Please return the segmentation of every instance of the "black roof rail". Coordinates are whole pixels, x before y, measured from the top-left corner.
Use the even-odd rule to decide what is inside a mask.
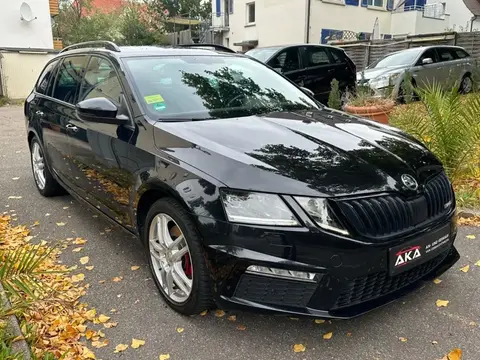
[[[59,52],[63,53],[70,50],[81,48],[103,47],[104,48],[112,51],[119,52],[121,51],[119,47],[113,42],[109,41],[100,40],[96,41],[90,41],[74,44],[66,47]]]
[[[177,47],[192,48],[207,48],[205,49],[212,48],[214,50],[231,53],[236,53],[235,51],[227,47],[220,45],[216,44],[204,43],[194,43],[190,44],[182,44],[176,45]]]

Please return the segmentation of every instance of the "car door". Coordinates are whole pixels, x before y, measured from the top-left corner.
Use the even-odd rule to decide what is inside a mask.
[[[39,102],[37,114],[41,119],[40,121],[42,129],[44,147],[48,162],[51,168],[61,179],[68,186],[72,186],[72,175],[70,165],[70,143],[68,138],[69,122],[75,113],[75,108],[74,104],[87,59],[84,55],[66,56],[58,61],[55,78],[50,81],[45,96],[42,96]]]
[[[441,81],[441,77],[439,73],[441,66],[440,61],[439,63],[438,55],[434,48],[428,48],[422,53],[417,61],[410,71],[417,87],[421,89],[426,87],[436,82]],[[424,61],[428,61],[428,63],[424,63]],[[428,59],[431,59],[431,64]]]
[[[70,123],[75,127],[69,134],[71,141],[72,165],[72,171],[74,175],[74,190],[89,202],[111,218],[128,227],[133,227],[129,211],[130,192],[133,185],[132,174],[129,170],[128,158],[129,142],[135,130],[132,123],[125,125],[119,125],[112,122],[102,122],[81,120],[78,116]],[[81,86],[78,101],[103,97],[108,99],[118,107],[117,115],[132,119],[124,97],[124,93],[118,72],[110,60],[99,55],[91,55]]]
[[[443,73],[442,82],[444,89],[450,89],[458,85],[464,73],[464,65],[465,61],[459,58],[456,51],[456,48],[450,47],[438,47],[437,50],[442,66],[442,75]]]
[[[342,92],[346,91],[348,89],[354,89],[356,81],[356,71],[355,67],[353,63],[347,56],[343,50],[330,47],[327,50],[330,56],[332,64],[331,70],[332,76],[332,80],[335,79],[339,82],[339,87]],[[329,86],[329,91],[331,90],[331,86]]]
[[[305,77],[304,82],[306,87],[313,91],[317,100],[325,102],[328,98],[331,86],[331,84],[337,69],[337,65],[333,63],[333,61],[326,47],[320,46],[303,46],[301,49],[302,58],[305,69]]]
[[[304,70],[302,65],[300,56],[299,47],[293,46],[282,50],[272,57],[266,64],[271,67],[280,73],[288,78],[299,86],[304,86]]]

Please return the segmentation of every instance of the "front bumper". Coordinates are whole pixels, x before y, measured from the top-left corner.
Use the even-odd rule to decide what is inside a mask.
[[[279,230],[278,228],[263,228],[223,224],[228,233],[226,245],[207,244],[206,248],[207,260],[215,286],[216,302],[223,308],[236,308],[274,313],[292,314],[328,318],[349,318],[354,317],[386,304],[419,287],[423,281],[437,277],[458,261],[459,255],[453,244],[456,234],[455,220],[452,216],[441,223],[434,224],[411,236],[391,241],[385,244],[369,244],[310,229]],[[440,228],[449,224],[451,243],[436,255],[417,266],[393,276],[389,274],[389,249],[425,235]],[[318,281],[312,282],[274,277],[246,272],[249,265],[266,266],[297,271],[314,272],[318,274]],[[214,238],[220,234],[211,234]]]

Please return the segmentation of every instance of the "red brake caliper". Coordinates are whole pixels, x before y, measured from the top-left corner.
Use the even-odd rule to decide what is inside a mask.
[[[188,253],[184,255],[184,271],[186,276],[191,279],[192,277],[192,266],[190,257]]]

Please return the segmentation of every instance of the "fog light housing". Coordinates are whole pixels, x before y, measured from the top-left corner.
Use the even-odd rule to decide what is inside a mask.
[[[256,265],[251,265],[247,268],[246,272],[256,274],[273,277],[280,278],[296,280],[301,281],[313,282],[317,282],[321,279],[322,275],[321,274],[299,271],[288,270],[268,267]]]

